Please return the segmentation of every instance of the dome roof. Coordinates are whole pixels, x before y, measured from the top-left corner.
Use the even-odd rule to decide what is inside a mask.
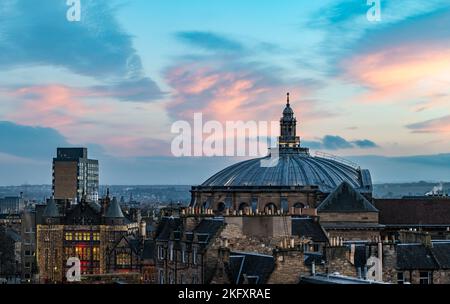
[[[213,176],[200,186],[203,187],[249,187],[253,186],[258,187],[283,186],[287,187],[292,186],[318,186],[319,190],[325,193],[331,192],[345,181],[358,191],[364,193],[372,191],[372,183],[369,171],[354,167],[332,159],[311,156],[309,153],[294,153],[290,154],[280,154],[279,160],[275,167],[265,167],[261,166],[261,160],[270,160],[269,156],[264,158],[254,159],[238,163],[227,168]]]

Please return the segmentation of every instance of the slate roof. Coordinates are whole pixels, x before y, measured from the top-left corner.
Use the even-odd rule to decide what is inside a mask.
[[[177,231],[181,231],[182,229],[182,222],[180,218],[170,217],[163,217],[160,223],[157,228],[156,233],[156,239],[160,241],[168,241],[170,238],[172,232]]]
[[[378,212],[378,210],[362,195],[357,191],[347,182],[343,182],[318,206],[317,211],[320,212]]]
[[[432,246],[431,251],[435,259],[439,265],[441,269],[450,269],[450,242],[446,242],[448,243],[433,243],[433,248]]]
[[[224,225],[224,220],[222,219],[203,219],[197,226],[194,230],[194,232],[202,234],[206,234],[215,235],[219,229],[221,229]]]
[[[142,257],[144,260],[148,260],[155,259],[155,254],[156,250],[155,245],[155,241],[151,240],[146,240],[145,239],[142,253]]]
[[[450,198],[445,198],[429,197],[431,198],[419,197],[421,198],[389,199],[375,199],[374,202],[375,206],[380,210],[380,223],[387,225],[450,225]]]
[[[47,205],[44,211],[43,216],[43,217],[50,218],[55,218],[60,216],[58,208],[53,198],[52,197],[49,201],[48,199]]]
[[[256,284],[266,284],[270,276],[274,269],[275,265],[275,259],[271,256],[254,253],[231,252],[228,267],[230,277],[233,284],[242,284],[245,280],[245,276],[249,277],[249,283]]]
[[[428,248],[421,244],[401,244],[397,246],[397,268],[401,270],[436,270],[440,268],[432,253]]]
[[[261,160],[270,161],[271,156],[244,161],[231,166],[221,171],[210,178],[202,184],[199,188],[219,187],[246,187],[251,186],[255,187],[274,186],[317,186],[323,193],[330,193],[344,181],[349,183],[360,192],[367,193],[372,191],[372,182],[369,170],[361,170],[350,166],[341,162],[331,159],[312,156],[308,153],[300,152],[286,154],[280,153],[278,161],[275,166],[261,166]]]
[[[120,206],[116,198],[114,197],[107,209],[105,216],[107,218],[124,218],[124,216]]]
[[[292,234],[298,236],[303,236],[306,238],[310,238],[314,242],[322,243],[324,242],[328,242],[328,239],[324,231],[318,221],[312,218],[308,217],[302,218],[292,218]]]

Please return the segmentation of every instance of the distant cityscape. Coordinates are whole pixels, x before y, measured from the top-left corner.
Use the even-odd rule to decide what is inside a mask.
[[[190,190],[193,185],[100,185],[100,194],[106,194],[108,188],[112,196],[123,198],[124,201],[135,200],[144,204],[157,204],[180,203],[183,205],[188,205],[191,199]],[[407,196],[421,196],[433,190],[440,183],[436,182],[430,182],[421,181],[412,183],[393,183],[373,184],[373,194],[375,198],[401,198]],[[0,186],[0,197],[18,196],[21,192],[28,199],[34,201],[42,201],[50,196],[52,192],[52,185],[22,185],[20,186]],[[445,193],[450,193],[450,182],[442,183]]]

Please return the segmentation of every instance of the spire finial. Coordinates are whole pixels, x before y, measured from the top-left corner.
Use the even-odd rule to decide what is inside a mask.
[[[287,105],[290,105],[290,94],[288,91],[287,96]]]

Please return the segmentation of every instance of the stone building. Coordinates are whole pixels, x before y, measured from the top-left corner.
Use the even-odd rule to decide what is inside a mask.
[[[304,209],[316,208],[320,203],[342,183],[346,182],[370,201],[372,197],[372,184],[370,172],[347,161],[341,160],[336,157],[323,154],[319,157],[311,155],[308,148],[302,147],[300,137],[296,134],[297,121],[292,110],[289,97],[280,122],[281,132],[277,151],[273,149],[267,157],[245,161],[231,166],[214,175],[201,185],[192,188],[192,194],[191,207],[196,208],[212,209],[217,214],[225,214],[226,210],[237,213],[241,212],[268,213],[287,212],[291,214],[302,214]],[[271,162],[272,155],[276,162],[270,165],[263,165]]]
[[[163,218],[157,232],[155,241],[157,280],[158,284],[206,284],[210,282],[215,272],[218,262],[217,258],[220,241],[218,237],[224,225],[223,219],[187,217],[179,218],[167,217]]]
[[[78,257],[81,262],[81,273],[85,276],[97,276],[122,270],[134,270],[136,252],[131,249],[123,249],[127,243],[132,248],[135,243],[132,238],[138,238],[139,223],[130,222],[124,215],[116,199],[110,200],[108,196],[101,204],[89,202],[84,199],[78,204],[69,209],[65,209],[57,205],[53,199],[49,200],[43,214],[43,223],[37,225],[37,263],[39,271],[40,282],[64,282],[66,273],[69,267],[65,264],[70,257]]]
[[[370,172],[350,162],[321,153],[319,157],[311,155],[308,148],[302,147],[300,138],[296,132],[297,122],[290,104],[289,97],[280,122],[281,133],[279,137],[277,150],[271,150],[267,157],[245,161],[231,166],[214,175],[201,185],[192,188],[191,212],[209,212],[213,214],[226,217],[228,221],[242,221],[244,229],[254,229],[247,222],[257,223],[255,219],[249,220],[247,216],[270,216],[259,220],[278,222],[279,226],[270,224],[266,227],[291,229],[291,225],[282,223],[286,219],[290,222],[292,218],[309,216],[320,217],[320,221],[325,229],[332,236],[364,240],[379,237],[382,227],[378,222],[378,211],[372,204],[372,184]],[[275,162],[270,165],[266,165],[273,157]],[[284,236],[290,236],[292,232],[286,231]],[[280,215],[281,217],[269,217],[274,215]]]
[[[362,195],[353,189],[351,185],[346,182],[344,182],[323,201],[317,208],[317,212],[320,217],[320,222],[324,229],[329,233],[331,237],[342,237],[346,240],[372,240],[380,238],[380,232],[384,229],[384,225],[379,225],[379,211]]]

